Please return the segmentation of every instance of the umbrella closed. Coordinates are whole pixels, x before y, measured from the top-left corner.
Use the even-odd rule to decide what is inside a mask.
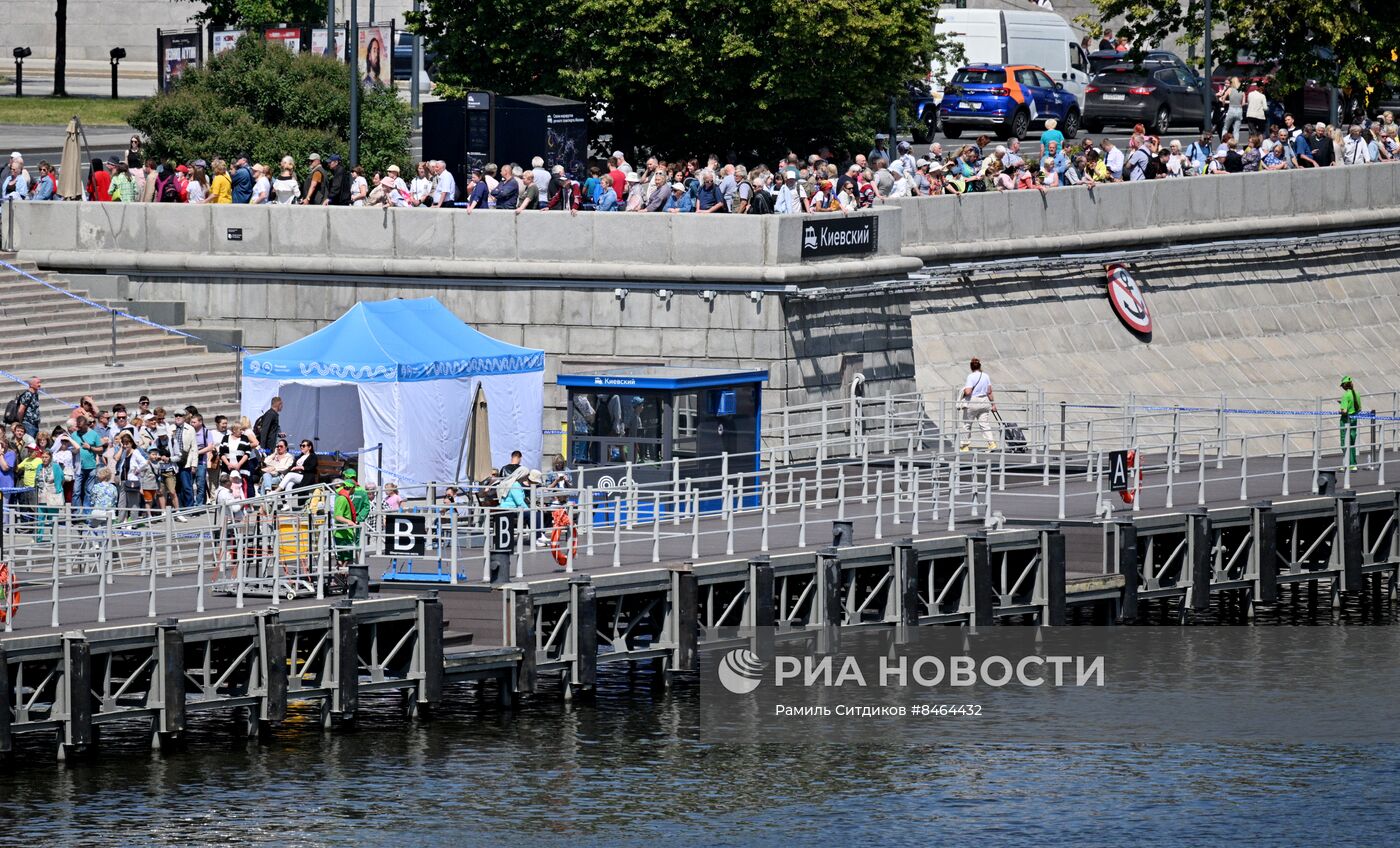
[[[83,195],[82,162],[78,136],[79,132],[78,121],[76,117],[68,123],[59,172],[57,187],[57,194],[64,199],[81,199]]]

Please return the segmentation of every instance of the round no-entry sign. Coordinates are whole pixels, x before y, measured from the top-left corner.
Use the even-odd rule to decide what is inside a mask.
[[[1143,294],[1136,280],[1124,265],[1116,263],[1107,266],[1108,296],[1113,309],[1123,323],[1133,332],[1144,335],[1150,335],[1152,331],[1151,317]]]

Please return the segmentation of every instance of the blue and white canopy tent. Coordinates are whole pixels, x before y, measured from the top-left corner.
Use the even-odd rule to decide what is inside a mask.
[[[402,486],[423,482],[468,479],[469,456],[486,457],[482,437],[489,432],[489,458],[495,468],[507,462],[512,450],[522,450],[526,466],[540,466],[544,368],[544,352],[501,342],[470,328],[435,298],[358,303],[335,322],[291,344],[243,359],[241,412],[253,421],[276,395],[282,397],[281,429],[293,440],[312,437],[318,452],[367,450],[383,445],[382,473],[376,473],[373,458],[361,463],[362,476],[377,482],[397,482]],[[484,399],[485,427],[479,426]]]

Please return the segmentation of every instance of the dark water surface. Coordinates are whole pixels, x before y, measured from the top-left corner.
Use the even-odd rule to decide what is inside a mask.
[[[1270,746],[977,746],[886,747],[745,745],[718,747],[696,742],[697,699],[694,687],[656,688],[650,673],[605,670],[596,701],[568,704],[548,689],[510,714],[497,708],[493,691],[450,686],[445,706],[429,722],[408,722],[391,699],[364,698],[357,729],[322,733],[311,708],[299,709],[268,741],[238,741],[227,717],[196,716],[184,750],[164,755],[147,751],[145,735],[134,728],[107,727],[98,756],[65,766],[52,761],[52,748],[31,738],[0,780],[0,845],[553,845],[948,844],[1201,845],[1240,844],[1396,845],[1391,802],[1400,773],[1400,747],[1348,749],[1290,746],[1285,738]]]

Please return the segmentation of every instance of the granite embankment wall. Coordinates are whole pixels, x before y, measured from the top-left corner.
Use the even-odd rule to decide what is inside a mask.
[[[1002,383],[1084,393],[1137,391],[1169,396],[1307,397],[1331,394],[1341,373],[1351,373],[1368,386],[1399,384],[1393,341],[1400,332],[1400,234],[1351,247],[1328,235],[1304,247],[1249,246],[1252,237],[1382,228],[1400,223],[1400,166],[1378,165],[1057,190],[896,201],[878,210],[879,244],[874,257],[802,260],[803,217],[489,214],[404,210],[173,207],[105,204],[15,204],[6,210],[5,237],[22,258],[62,269],[118,272],[106,297],[183,302],[190,330],[236,327],[253,350],[285,344],[328,323],[357,301],[433,295],[486,334],[548,351],[549,370],[660,363],[769,367],[769,403],[796,403],[846,392],[855,373],[865,374],[871,395],[920,388],[935,394],[961,378],[967,356],[979,355]],[[1104,298],[1104,261],[1127,249],[1229,240],[1231,247],[1185,259],[1165,251],[1133,260],[1157,328],[1148,342],[1125,331]],[[1007,259],[998,269],[960,265],[953,281],[910,287],[906,271],[926,261],[938,277],[954,262]],[[872,279],[901,281],[899,288],[852,287]]]
[[[1291,249],[1241,249],[1208,257],[1151,259],[1132,263],[1154,323],[1150,341],[1128,332],[1106,299],[1104,265],[1084,263],[970,275],[964,284],[941,285],[916,295],[909,306],[920,389],[941,394],[964,374],[967,357],[979,356],[999,383],[1074,395],[1135,392],[1154,396],[1152,402],[1214,405],[1221,396],[1242,406],[1298,408],[1289,400],[1336,396],[1341,375],[1353,375],[1363,393],[1400,386],[1400,234],[1368,243]],[[1259,417],[1248,429],[1256,432],[1311,428],[1312,421]],[[1389,410],[1389,393],[1367,402]],[[1335,424],[1329,417],[1323,423],[1330,436]]]
[[[26,259],[48,266],[80,270],[183,272],[198,275],[248,273],[507,280],[641,281],[656,284],[687,283],[769,286],[821,284],[904,274],[919,267],[918,260],[900,254],[901,211],[890,206],[857,214],[876,219],[879,233],[873,253],[857,258],[801,259],[804,224],[802,216],[756,216],[582,213],[578,215],[406,209],[278,206],[52,203],[18,203],[7,214],[5,243]]]

